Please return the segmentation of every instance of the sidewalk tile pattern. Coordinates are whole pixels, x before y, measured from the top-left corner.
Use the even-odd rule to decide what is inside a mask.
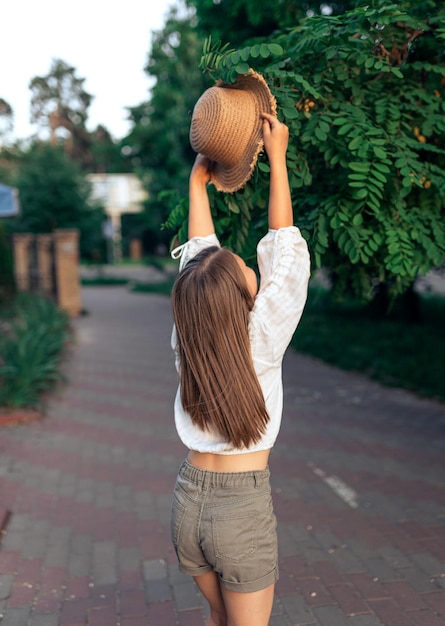
[[[0,506],[12,512],[0,540],[0,626],[198,626],[204,623],[207,608],[191,579],[179,573],[169,534],[170,499],[178,467],[186,453],[174,430],[172,408],[177,379],[170,347],[171,316],[168,298],[128,293],[124,288],[85,288],[83,298],[88,314],[74,322],[76,335],[66,366],[67,383],[48,399],[46,417],[38,422],[3,428],[0,432]],[[437,626],[445,624],[445,405],[419,399],[399,390],[383,388],[356,375],[343,372],[289,351],[284,361],[285,407],[282,430],[271,458],[272,484],[279,527],[280,573],[270,626]]]

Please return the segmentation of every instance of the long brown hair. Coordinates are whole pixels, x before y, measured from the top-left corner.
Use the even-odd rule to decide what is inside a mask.
[[[249,312],[253,305],[253,298],[249,291],[244,275],[235,257],[229,250],[212,246],[207,248],[191,259],[177,277],[172,292],[173,314],[177,331],[182,405],[189,414],[193,423],[203,430],[215,430],[236,448],[248,447],[260,440],[269,420],[262,391],[253,366],[248,331]]]

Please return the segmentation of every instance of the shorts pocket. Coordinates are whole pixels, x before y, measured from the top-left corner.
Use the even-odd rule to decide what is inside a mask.
[[[173,498],[171,514],[171,522],[170,526],[171,530],[171,536],[174,547],[177,548],[179,542],[181,527],[186,513],[186,509],[179,501],[174,494]]]
[[[216,558],[227,560],[234,562],[239,562],[251,556],[256,552],[257,546],[257,530],[255,521],[258,513],[252,510],[247,512],[234,513],[230,515],[212,515],[212,531],[215,554]]]

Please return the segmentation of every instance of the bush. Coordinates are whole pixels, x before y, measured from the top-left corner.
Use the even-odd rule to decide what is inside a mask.
[[[51,302],[42,297],[28,294],[20,294],[9,307],[0,310],[0,406],[15,408],[38,405],[41,395],[61,379],[60,365],[63,348],[70,335],[68,317]]]

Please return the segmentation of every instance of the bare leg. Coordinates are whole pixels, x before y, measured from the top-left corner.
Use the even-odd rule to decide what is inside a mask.
[[[267,588],[257,592],[247,593],[236,592],[222,589],[222,593],[226,610],[228,619],[227,626],[268,626],[273,604],[274,594],[274,583]]]
[[[212,571],[197,577],[194,577],[195,582],[209,604],[210,606],[210,616],[205,626],[227,626],[227,616],[219,580],[218,575]]]

